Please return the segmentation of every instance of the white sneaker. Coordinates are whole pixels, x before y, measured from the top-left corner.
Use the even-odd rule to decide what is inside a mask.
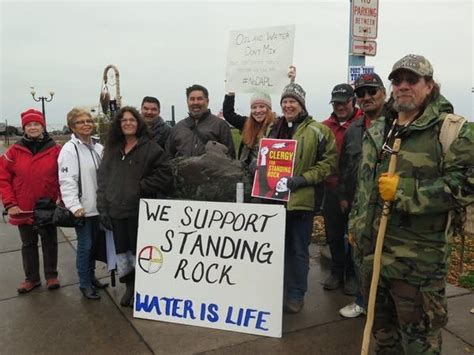
[[[366,313],[365,308],[361,307],[354,302],[339,310],[340,315],[347,318],[354,318]]]

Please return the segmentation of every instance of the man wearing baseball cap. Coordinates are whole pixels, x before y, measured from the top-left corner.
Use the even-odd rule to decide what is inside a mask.
[[[448,267],[449,245],[448,240],[452,234],[451,212],[474,202],[474,131],[464,122],[451,144],[442,144],[440,133],[444,121],[452,122],[453,105],[440,94],[440,87],[433,79],[434,69],[424,56],[409,54],[395,63],[389,76],[392,85],[393,105],[396,115],[392,122],[381,117],[374,120],[364,134],[357,188],[349,223],[349,232],[354,236],[358,253],[361,257],[361,273],[362,293],[367,300],[369,293],[373,263],[375,243],[384,201],[391,201],[391,208],[384,241],[373,328],[376,353],[407,354],[442,354],[441,328],[447,324],[447,302],[445,290]],[[401,138],[401,147],[397,157],[396,173],[392,176],[387,175],[392,146],[396,138]]]
[[[386,92],[382,79],[375,73],[371,73],[362,75],[355,80],[355,94],[358,106],[364,111],[364,115],[357,119],[348,127],[344,137],[340,157],[340,162],[339,166],[340,170],[339,194],[341,210],[350,211],[356,190],[357,174],[360,161],[362,145],[362,139],[367,128],[370,127],[371,122],[382,115],[385,115],[388,110],[384,110],[384,105],[386,96]],[[357,293],[355,301],[338,310],[343,317],[350,318],[358,317],[365,312],[365,303],[359,289],[358,277],[356,278],[356,291]],[[358,276],[357,259],[353,257],[353,264],[354,274]]]
[[[333,174],[324,183],[324,205],[322,209],[325,225],[325,231],[331,254],[331,272],[328,278],[324,282],[323,286],[325,290],[335,290],[339,288],[341,284],[344,284],[344,293],[351,295],[356,295],[358,287],[351,256],[351,252],[347,247],[347,242],[345,242],[345,236],[347,231],[348,211],[347,206],[341,210],[340,200],[338,194],[338,187],[340,180],[339,174]],[[330,103],[332,104],[333,111],[329,117],[322,123],[331,129],[336,139],[337,150],[340,157],[343,140],[347,128],[364,113],[355,106],[356,101],[354,95],[354,89],[348,84],[343,83],[335,86],[332,91]]]

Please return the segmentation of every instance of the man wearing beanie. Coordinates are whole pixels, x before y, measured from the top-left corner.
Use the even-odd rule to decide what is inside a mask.
[[[325,225],[326,238],[331,252],[331,272],[329,276],[325,281],[323,285],[324,289],[329,290],[337,290],[342,283],[344,284],[344,293],[351,295],[357,294],[357,281],[355,277],[354,268],[351,255],[351,251],[347,247],[347,241],[344,236],[347,234],[348,206],[341,206],[338,191],[338,187],[340,178],[339,174],[334,174],[327,179],[324,184],[324,205],[322,209]],[[362,115],[362,111],[355,106],[356,101],[354,95],[354,91],[349,84],[342,83],[335,86],[332,90],[330,104],[332,104],[333,111],[329,117],[321,123],[332,129],[331,130],[335,136],[338,153],[340,158],[344,136],[347,129],[354,121]],[[343,162],[339,161],[339,165]]]
[[[40,235],[43,258],[44,273],[47,288],[52,290],[60,287],[57,270],[57,256],[58,248],[56,227],[51,225],[38,227],[33,226],[33,210],[37,201],[41,198],[48,197],[57,202],[59,195],[58,170],[57,160],[61,148],[49,136],[45,129],[45,121],[42,113],[33,109],[29,109],[21,114],[21,121],[24,131],[24,135],[21,140],[11,146],[1,158],[0,171],[0,194],[5,208],[9,217],[9,223],[18,227],[22,243],[22,255],[25,280],[17,289],[18,293],[26,293],[41,285],[40,275],[38,245],[38,239]]]
[[[380,275],[375,303],[374,323],[372,330],[375,340],[375,352],[379,354],[442,354],[441,330],[447,324],[448,316],[446,292],[446,280],[450,250],[449,241],[453,233],[452,216],[454,211],[474,203],[474,132],[462,117],[453,114],[453,105],[440,94],[440,88],[433,78],[433,66],[424,56],[409,54],[395,63],[388,78],[391,82],[394,108],[397,113],[392,121],[383,117],[373,120],[363,137],[361,159],[359,167],[357,189],[349,220],[349,232],[355,239],[357,254],[361,259],[362,292],[366,300],[369,294],[373,264],[375,243],[384,201],[391,201],[390,216],[387,224],[381,256]],[[398,155],[395,175],[387,176],[393,142],[397,138],[402,139]],[[456,127],[449,141],[443,138],[447,130],[445,124]]]
[[[285,291],[284,310],[288,313],[299,313],[304,305],[304,299],[307,289],[309,265],[309,245],[312,232],[315,203],[315,186],[336,171],[337,163],[337,151],[335,138],[329,128],[317,122],[308,114],[305,104],[305,91],[299,84],[291,83],[284,88],[280,102],[283,114],[269,129],[268,138],[293,139],[297,141],[297,149],[293,177],[288,179],[287,185],[291,192],[287,206],[285,240]]]

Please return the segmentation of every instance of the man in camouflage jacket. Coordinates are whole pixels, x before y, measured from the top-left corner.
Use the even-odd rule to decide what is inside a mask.
[[[394,104],[398,116],[391,122],[383,117],[374,121],[364,136],[361,162],[358,179],[358,188],[350,218],[349,231],[356,242],[358,255],[362,264],[362,291],[367,298],[369,292],[376,236],[381,216],[383,201],[393,201],[382,252],[381,273],[377,294],[373,332],[376,342],[376,353],[381,354],[441,354],[441,329],[447,322],[447,305],[445,286],[448,267],[449,245],[452,229],[448,221],[448,212],[474,202],[474,133],[467,123],[463,126],[447,153],[443,154],[439,136],[440,127],[446,115],[453,112],[453,107],[440,93],[438,84],[433,81],[433,68],[427,59],[418,55],[408,55],[395,63],[389,77],[392,83]],[[387,176],[390,155],[389,148],[396,137],[401,138],[401,148],[398,156],[396,174],[392,177]]]

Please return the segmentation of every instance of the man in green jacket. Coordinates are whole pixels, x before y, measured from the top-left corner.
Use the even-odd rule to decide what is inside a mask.
[[[369,292],[375,242],[382,209],[383,201],[393,201],[382,252],[381,273],[376,300],[373,330],[377,354],[441,354],[441,328],[447,323],[446,276],[448,268],[449,242],[452,232],[448,216],[449,212],[472,203],[474,199],[474,132],[465,124],[445,155],[439,140],[440,127],[447,114],[453,112],[453,107],[440,93],[439,85],[433,80],[433,67],[427,59],[419,55],[407,55],[395,63],[389,76],[393,90],[394,108],[399,115],[391,122],[383,117],[374,121],[364,136],[361,162],[358,179],[358,188],[350,218],[349,231],[355,240],[359,257],[362,263],[362,291],[366,298]],[[394,138],[401,138],[401,148],[398,154],[396,173],[392,178],[386,175]]]
[[[278,119],[276,123],[269,127],[268,138],[293,139],[297,141],[297,147],[293,177],[288,179],[287,185],[291,192],[287,206],[285,244],[285,311],[289,313],[298,313],[304,305],[304,297],[307,290],[307,280],[309,268],[309,245],[312,233],[315,202],[315,185],[323,181],[329,176],[335,172],[338,162],[336,145],[334,136],[329,128],[315,121],[308,115],[305,105],[305,92],[301,86],[295,83],[291,83],[285,87],[281,97],[281,105],[283,116]]]

